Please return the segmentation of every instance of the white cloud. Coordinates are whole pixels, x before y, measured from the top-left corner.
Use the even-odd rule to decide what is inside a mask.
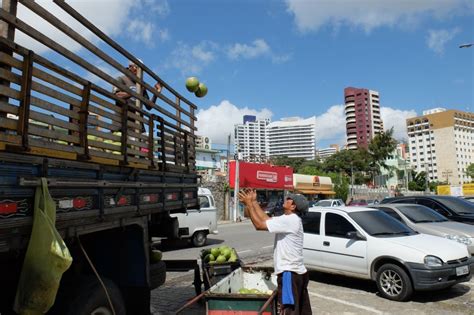
[[[401,110],[383,106],[381,108],[381,117],[383,121],[385,131],[393,127],[394,129],[394,138],[398,140],[407,139],[406,123],[406,119],[409,118],[416,117],[417,115],[416,111],[412,110]]]
[[[432,15],[439,18],[447,17],[458,14],[465,14],[465,12],[471,12],[474,7],[472,0],[420,0],[400,1],[388,0],[360,0],[356,1],[342,0],[314,0],[310,1],[296,0],[286,0],[287,7],[287,11],[293,15],[298,29],[303,32],[316,31],[325,25],[329,25],[336,29],[342,26],[354,27],[369,32],[376,28],[384,26],[404,28],[415,24],[426,15]]]
[[[102,71],[110,76],[115,78],[123,74],[121,72],[105,63],[105,62],[99,60],[93,65],[98,68]],[[111,89],[110,84],[106,82],[101,78],[90,72],[86,72],[84,75],[84,79],[89,81],[106,89],[110,90]]]
[[[456,28],[449,30],[445,29],[439,30],[429,30],[428,33],[427,43],[428,47],[436,53],[440,55],[444,53],[445,45],[454,38],[456,34],[460,32],[460,28]]]
[[[205,67],[215,60],[217,52],[219,48],[216,43],[209,41],[203,41],[193,47],[180,41],[177,46],[170,54],[169,61],[166,65],[168,67],[178,68],[184,76],[190,76],[199,74],[203,69]]]
[[[161,41],[166,41],[170,39],[170,37],[169,30],[167,29],[162,29],[158,30],[158,37],[159,37]]]
[[[131,9],[132,9],[136,2],[135,0],[116,0],[112,1],[75,1],[70,5],[104,32],[110,36],[116,35],[122,32],[124,23],[128,22],[127,18]],[[45,21],[30,10],[19,3],[18,8],[18,18],[26,22],[34,28],[64,46],[73,51],[79,50],[81,46]],[[64,23],[78,32],[87,39],[91,40],[95,37],[88,31],[82,25],[51,1],[43,0],[38,0],[37,3],[53,14]],[[48,50],[45,46],[37,42],[21,32],[17,32],[16,41],[21,45],[33,50],[37,53],[42,53]]]
[[[344,145],[346,141],[346,125],[344,109],[344,105],[333,105],[324,113],[316,117],[316,141],[319,147],[321,142],[324,143],[333,143],[337,144]]]
[[[222,144],[227,143],[227,138],[230,133],[234,138],[234,124],[242,123],[243,115],[255,115],[258,119],[271,118],[273,114],[270,110],[265,108],[261,110],[257,110],[246,107],[240,108],[233,104],[227,100],[223,100],[220,104],[214,105],[207,109],[200,109],[197,114],[197,134],[210,137],[215,144]]]
[[[141,19],[133,19],[129,21],[127,28],[128,37],[135,41],[144,43],[149,46],[153,46],[153,39],[154,27],[153,23],[145,22]]]
[[[168,16],[170,13],[170,8],[169,4],[167,0],[145,0],[144,2],[147,7],[151,12],[156,13],[162,17]]]
[[[246,59],[254,59],[262,56],[266,56],[271,58],[273,63],[277,63],[278,64],[286,62],[291,59],[291,55],[288,54],[284,55],[278,55],[273,52],[271,48],[264,39],[256,39],[250,44],[236,43],[227,48],[227,55],[231,60]]]
[[[325,147],[332,143],[343,145],[346,143],[346,125],[344,109],[344,105],[333,105],[324,113],[316,117],[316,140],[319,147]],[[406,119],[418,116],[414,110],[401,110],[383,106],[381,108],[381,115],[384,125],[384,129],[388,130],[393,127],[394,129],[394,138],[398,140],[404,139],[407,137],[406,130]]]
[[[262,55],[269,54],[271,50],[267,43],[262,39],[255,39],[251,45],[236,43],[228,49],[227,53],[229,58],[235,60],[241,58],[248,59],[252,59],[258,57]]]

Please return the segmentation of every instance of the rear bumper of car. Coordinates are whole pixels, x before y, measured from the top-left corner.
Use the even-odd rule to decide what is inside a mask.
[[[406,265],[413,281],[413,286],[415,290],[423,291],[424,290],[436,290],[446,288],[458,283],[469,281],[473,275],[474,269],[474,257],[469,257],[467,261],[460,263],[449,265],[444,265],[440,267],[428,267],[423,264],[413,263],[406,263]],[[468,266],[469,270],[467,274],[458,276],[456,273],[456,269],[464,266]]]

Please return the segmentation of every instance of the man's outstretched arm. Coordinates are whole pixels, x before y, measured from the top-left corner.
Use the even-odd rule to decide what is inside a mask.
[[[239,200],[244,204],[248,211],[251,220],[253,224],[257,230],[268,230],[266,223],[270,218],[261,208],[256,199],[256,193],[254,190],[248,191],[243,191],[239,192]]]

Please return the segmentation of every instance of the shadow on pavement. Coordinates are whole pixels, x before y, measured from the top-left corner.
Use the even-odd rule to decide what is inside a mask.
[[[449,288],[441,290],[433,291],[419,291],[414,294],[411,300],[414,302],[423,303],[436,302],[440,301],[447,300],[465,295],[471,291],[470,287],[461,283]]]
[[[348,277],[344,276],[325,273],[318,272],[314,271],[310,271],[309,274],[310,280],[323,283],[330,285],[334,285],[348,288],[353,289],[365,291],[371,293],[377,293],[377,288],[375,282],[368,280],[361,279]]]
[[[154,248],[159,250],[163,252],[178,250],[188,248],[193,248],[193,246],[190,241],[191,240],[185,239],[181,239],[173,240],[163,239],[160,241],[154,242],[153,245]],[[224,242],[224,240],[214,239],[208,238],[205,246],[199,248],[205,248],[209,246],[214,246],[220,244]]]
[[[339,286],[351,289],[365,291],[370,293],[374,293],[381,298],[380,296],[375,282],[368,280],[348,277],[344,276],[318,272],[314,271],[309,271],[310,280],[331,285]],[[470,287],[461,283],[446,289],[434,291],[415,291],[410,301],[421,303],[437,302],[440,301],[447,300],[465,295],[471,291]]]

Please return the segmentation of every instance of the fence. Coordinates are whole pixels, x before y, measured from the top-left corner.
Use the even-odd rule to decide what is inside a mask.
[[[16,0],[4,0],[3,7],[11,10],[0,9],[0,19],[8,30],[6,37],[0,37],[0,150],[15,151],[78,160],[87,160],[100,163],[153,169],[195,171],[194,135],[196,118],[194,114],[196,106],[175,91],[145,65],[98,29],[62,0],[53,1],[60,8],[72,16],[96,36],[97,40],[109,45],[123,57],[137,64],[146,76],[135,75],[80,34],[70,28],[38,4],[30,0],[18,1],[43,20],[43,23],[49,23],[94,55],[103,63],[108,64],[130,78],[138,86],[136,91],[123,84],[86,60],[37,30],[16,16]],[[64,58],[68,63],[61,66],[15,43],[14,38],[15,29],[20,31],[48,47],[53,52]],[[103,87],[104,84],[116,87],[132,96],[136,102],[124,100]],[[83,70],[100,78],[97,84],[84,79]],[[146,80],[157,80],[163,88],[160,94]],[[152,101],[138,91],[144,90],[153,94]],[[149,107],[150,111],[143,110],[142,105]],[[67,69],[82,69],[74,72]]]

